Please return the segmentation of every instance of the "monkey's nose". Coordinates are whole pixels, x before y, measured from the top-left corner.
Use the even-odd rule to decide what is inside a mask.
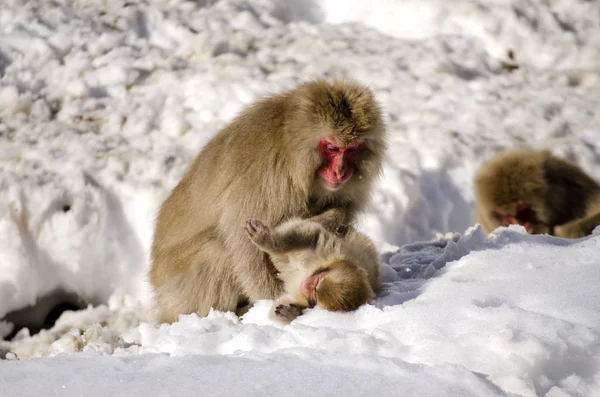
[[[341,179],[346,175],[346,172],[345,167],[340,167],[335,170],[334,169],[334,174],[336,178]]]

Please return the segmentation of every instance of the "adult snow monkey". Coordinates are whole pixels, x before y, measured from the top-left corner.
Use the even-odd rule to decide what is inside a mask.
[[[329,311],[352,311],[374,299],[380,287],[379,278],[379,255],[374,245],[367,236],[352,229],[343,237],[326,230],[320,223],[304,219],[291,219],[271,229],[259,220],[253,218],[247,222],[245,229],[251,241],[261,250],[268,253],[284,284],[284,294],[274,303],[271,318],[283,323],[289,323],[302,314],[303,310],[317,305]]]
[[[321,79],[303,84],[292,90],[259,100],[251,105],[215,136],[201,151],[180,182],[162,205],[158,215],[152,248],[151,283],[154,289],[159,322],[174,322],[180,314],[195,313],[205,316],[211,309],[241,313],[250,304],[261,299],[273,299],[282,295],[282,283],[267,254],[258,249],[245,235],[244,226],[247,219],[258,218],[269,224],[275,225],[293,217],[308,218],[333,231],[340,225],[352,225],[357,214],[367,205],[374,180],[381,170],[385,147],[385,128],[379,107],[370,89],[351,81]]]
[[[497,155],[481,167],[475,178],[475,186],[477,205],[477,220],[488,233],[500,226],[511,224],[522,224],[529,233],[536,234],[546,233],[561,237],[576,238],[589,235],[600,222],[600,185],[575,164],[555,156],[548,151],[537,151],[525,149],[503,152]]]

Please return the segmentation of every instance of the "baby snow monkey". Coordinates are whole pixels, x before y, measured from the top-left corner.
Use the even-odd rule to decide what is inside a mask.
[[[284,284],[284,294],[275,302],[271,315],[274,319],[283,323],[289,323],[301,314],[303,310],[317,305],[329,311],[352,311],[375,298],[380,286],[379,281],[379,256],[375,247],[367,236],[352,229],[343,237],[330,232],[319,223],[314,221],[295,218],[284,222],[272,229],[255,219],[248,220],[245,229],[252,242],[261,250],[269,255]]]

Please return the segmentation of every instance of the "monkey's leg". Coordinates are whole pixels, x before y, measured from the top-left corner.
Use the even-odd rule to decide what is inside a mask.
[[[596,226],[600,225],[600,211],[583,218],[580,218],[562,225],[556,226],[554,229],[554,235],[559,237],[570,238],[577,238],[586,236],[591,234]]]
[[[211,308],[222,311],[236,311],[237,301],[239,293],[236,288],[226,283],[220,283],[209,286],[202,278],[186,273],[171,277],[166,283],[155,289],[155,303],[158,310],[158,321],[172,323],[178,320],[179,315],[186,314],[197,313],[200,317],[206,316]]]
[[[235,311],[239,301],[243,299],[243,294],[235,279],[231,277],[231,257],[227,255],[222,241],[215,238],[205,238],[187,245],[181,244],[166,251],[156,258],[157,265],[168,266],[178,270],[158,279],[155,285],[155,302],[159,315],[159,322],[175,322],[181,314],[196,313],[200,316],[206,316],[211,308],[222,311]]]

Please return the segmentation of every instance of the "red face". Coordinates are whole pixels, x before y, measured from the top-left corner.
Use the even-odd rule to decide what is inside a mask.
[[[325,187],[330,190],[336,190],[343,186],[352,176],[356,169],[356,161],[363,147],[363,142],[361,141],[345,146],[338,144],[336,140],[332,138],[323,138],[319,143],[319,150],[321,153],[324,161],[324,165],[319,171]]]
[[[312,308],[315,304],[316,305],[318,297],[317,292],[317,288],[322,279],[327,275],[327,271],[320,271],[308,277],[301,285],[301,290],[309,302]]]
[[[518,203],[516,210],[516,215],[513,216],[509,215],[503,215],[502,218],[505,224],[520,224],[525,227],[525,229],[529,230],[532,224],[536,219],[535,211],[531,207],[531,206],[525,203]]]

